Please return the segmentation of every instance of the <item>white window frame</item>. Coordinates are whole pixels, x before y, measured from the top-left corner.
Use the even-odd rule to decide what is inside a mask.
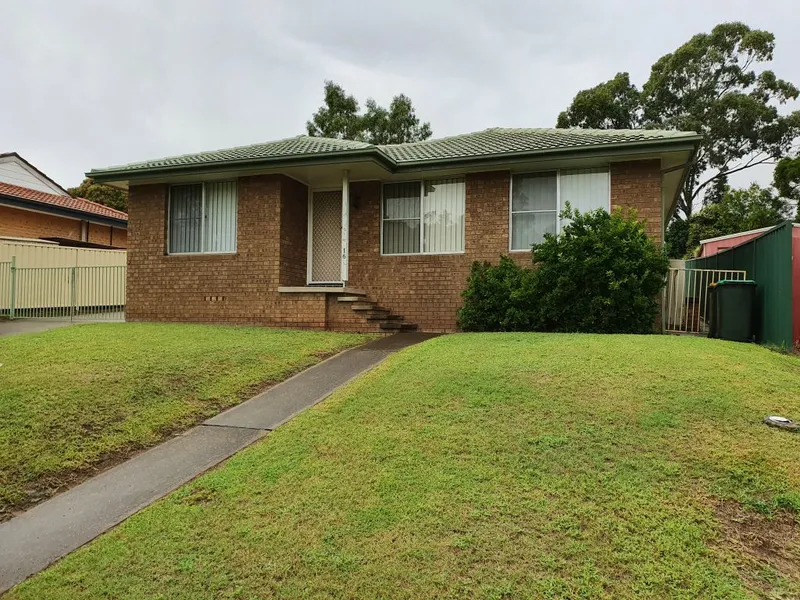
[[[512,220],[514,214],[541,213],[548,213],[553,211],[547,210],[521,211],[513,211],[513,181],[515,176],[538,175],[550,173],[555,173],[556,177],[556,235],[560,235],[562,228],[562,220],[559,215],[562,211],[561,194],[561,171],[572,171],[578,169],[545,169],[547,170],[516,172],[512,172],[510,176],[509,185],[508,212],[508,248],[510,253],[514,253],[531,252],[531,248],[523,249],[513,249],[513,227]],[[588,168],[605,169],[609,171],[608,184],[607,205],[605,208],[609,213],[611,209],[611,187],[610,166],[605,165],[594,167],[586,167]]]
[[[203,251],[202,249],[205,245],[205,214],[206,186],[207,182],[191,182],[175,184],[170,184],[168,193],[167,204],[166,241],[166,255],[171,256],[204,255],[230,255],[238,253],[238,180],[224,180],[222,181],[214,181],[208,183],[234,183],[236,187],[236,200],[235,209],[233,217],[234,236],[234,249],[231,251]],[[173,187],[187,186],[188,185],[201,185],[201,227],[200,244],[201,250],[197,252],[170,252],[170,246],[171,212],[171,195]]]
[[[385,181],[381,182],[381,192],[380,229],[380,256],[392,257],[397,256],[417,256],[424,255],[428,256],[445,255],[455,255],[464,254],[466,250],[466,184],[464,202],[465,206],[464,241],[465,249],[460,251],[438,252],[424,251],[424,215],[423,208],[425,184],[428,180],[422,179],[412,179],[414,180],[390,181]],[[419,229],[420,233],[420,251],[407,253],[385,253],[383,244],[384,232],[384,212],[385,204],[384,191],[385,185],[400,184],[411,184],[413,183],[419,183],[420,192],[419,197],[420,218],[419,216],[420,225]],[[431,179],[435,181],[439,180],[462,179],[466,182],[466,178],[462,176],[454,176]],[[400,219],[385,219],[389,221],[407,221],[412,219],[405,218]]]

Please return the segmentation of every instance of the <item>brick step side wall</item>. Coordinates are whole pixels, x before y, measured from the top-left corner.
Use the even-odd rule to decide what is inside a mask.
[[[329,294],[327,299],[326,314],[327,329],[338,331],[362,333],[393,333],[399,330],[415,330],[417,325],[409,323],[398,315],[394,315],[391,311],[379,306],[367,298],[358,302],[347,302],[339,301],[339,295]],[[366,303],[373,304],[377,310],[357,310],[353,308]],[[377,317],[370,320],[370,316]],[[393,324],[387,326],[387,322]]]

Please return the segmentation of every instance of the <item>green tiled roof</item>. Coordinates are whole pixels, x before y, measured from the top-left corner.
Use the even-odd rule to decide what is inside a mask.
[[[687,132],[656,130],[602,130],[580,129],[522,129],[492,128],[483,131],[420,142],[382,146],[378,147],[399,164],[411,162],[487,156],[492,155],[588,147],[606,144],[622,144],[634,142],[659,141],[695,136],[694,132]]]
[[[106,177],[157,171],[245,162],[263,162],[279,163],[283,160],[291,160],[333,157],[344,157],[348,155],[370,156],[383,162],[389,167],[465,160],[507,155],[596,148],[602,146],[622,146],[653,142],[695,141],[700,138],[693,132],[657,130],[528,129],[492,128],[478,132],[419,142],[388,145],[375,145],[355,141],[301,136],[246,146],[182,155],[97,169],[86,174],[93,177]]]
[[[175,156],[146,161],[108,167],[91,171],[95,173],[106,171],[148,170],[158,168],[232,162],[235,161],[313,155],[374,148],[371,144],[356,141],[304,136],[290,138],[245,146]]]

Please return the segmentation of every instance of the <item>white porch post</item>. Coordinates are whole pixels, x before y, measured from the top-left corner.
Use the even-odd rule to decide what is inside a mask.
[[[346,169],[342,174],[342,204],[341,217],[342,221],[341,232],[341,278],[344,285],[346,285],[348,280],[349,248],[349,175]]]

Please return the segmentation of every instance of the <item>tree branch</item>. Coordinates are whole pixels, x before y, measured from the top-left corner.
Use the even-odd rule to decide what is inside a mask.
[[[755,158],[763,153],[760,153],[744,164],[726,171],[721,171],[716,174],[701,184],[696,187],[692,195],[692,200],[697,197],[700,191],[712,182],[722,176],[728,176],[734,173],[742,171],[748,168],[762,164],[776,164],[772,157],[767,155],[762,159],[754,162]]]

